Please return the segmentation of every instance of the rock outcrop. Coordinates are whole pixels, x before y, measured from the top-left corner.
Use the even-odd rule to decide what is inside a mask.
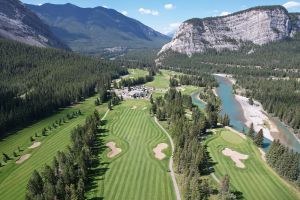
[[[285,8],[281,6],[269,6],[267,7],[256,7],[225,16],[200,19],[191,19],[184,22],[180,27],[170,43],[166,44],[161,50],[159,54],[163,54],[164,52],[173,51],[179,53],[190,55],[197,53],[202,53],[209,49],[213,49],[220,51],[227,49],[230,50],[237,50],[244,44],[249,42],[258,45],[262,45],[270,42],[282,40],[288,38],[293,37],[300,26],[300,14],[289,14]]]
[[[40,47],[52,47],[66,49],[70,49],[66,45],[61,42],[51,31],[49,27],[45,24],[44,24],[40,18],[28,9],[18,0],[0,0],[0,38],[8,39],[13,40],[27,44]]]

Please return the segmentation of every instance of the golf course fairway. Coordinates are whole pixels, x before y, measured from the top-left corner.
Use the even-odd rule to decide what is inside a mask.
[[[214,165],[215,172],[214,173],[219,180],[227,173],[230,177],[230,182],[233,189],[237,191],[237,196],[241,196],[245,199],[249,199],[262,200],[266,199],[279,200],[292,200],[299,199],[299,194],[294,188],[281,178],[262,160],[260,152],[249,138],[245,139],[232,132],[225,129],[217,129],[215,135],[206,142],[209,151],[213,161],[217,164]],[[228,148],[245,155],[249,155],[248,159],[241,161],[245,164],[245,168],[240,168],[236,166],[234,162],[230,157],[223,155],[222,151],[226,148]]]
[[[176,199],[170,174],[168,170],[168,163],[171,152],[170,145],[168,139],[162,131],[156,124],[154,120],[149,113],[150,103],[145,100],[127,100],[116,106],[109,113],[106,118],[107,123],[103,128],[107,130],[103,139],[106,144],[112,142],[122,151],[114,157],[108,159],[107,155],[112,149],[106,148],[100,155],[101,164],[98,169],[93,171],[98,172],[98,177],[94,175],[91,188],[87,195],[87,199],[95,199],[124,200],[128,199],[133,200],[157,200],[162,199],[167,200],[172,199]],[[163,160],[156,159],[153,150],[159,143],[164,143],[168,144],[168,148],[164,149],[163,152],[166,156]]]

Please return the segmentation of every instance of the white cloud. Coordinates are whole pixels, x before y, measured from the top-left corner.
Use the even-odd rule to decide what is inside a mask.
[[[110,8],[106,5],[101,6],[103,7],[106,8]]]
[[[299,8],[300,7],[300,3],[295,1],[291,1],[287,2],[284,4],[283,5],[286,9],[295,8]]]
[[[154,10],[142,8],[138,8],[140,9],[138,11],[142,14],[149,14],[154,16],[158,16],[159,14],[159,12]]]
[[[231,14],[231,13],[227,11],[224,11],[220,13],[220,16],[225,16]]]
[[[176,32],[178,28],[181,24],[180,22],[173,22],[175,23],[171,23],[166,27],[164,29],[164,34],[168,35],[172,35]]]
[[[170,3],[169,4],[165,4],[164,7],[166,10],[170,10],[174,9],[174,5]]]
[[[128,15],[128,12],[126,11],[122,11],[121,13],[126,16]]]

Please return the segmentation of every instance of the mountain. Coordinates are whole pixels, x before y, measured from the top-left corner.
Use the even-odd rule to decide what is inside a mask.
[[[213,49],[217,51],[230,50],[238,50],[244,45],[248,43],[256,45],[263,45],[271,42],[283,40],[289,38],[293,38],[300,28],[300,14],[294,13],[289,14],[285,8],[281,6],[265,6],[263,7],[256,7],[221,17],[213,17],[201,19],[191,19],[186,21],[181,25],[170,43],[166,44],[161,50],[159,54],[162,54],[169,51],[185,54],[190,56],[196,53],[202,53],[210,49]]]
[[[24,43],[35,46],[44,47],[51,47],[67,49],[69,48],[64,44],[56,37],[54,35],[51,31],[49,27],[35,14],[25,7],[20,1],[16,0],[0,0],[0,38],[18,41]]]
[[[131,18],[127,17],[120,13],[112,9],[108,9],[103,7],[87,8],[81,8],[71,4],[56,5],[48,3],[40,6],[28,5],[26,6],[37,14],[42,19],[48,24],[49,24],[53,32],[57,35],[75,51],[88,54],[97,54],[104,51],[109,51],[113,52],[118,51],[123,51],[126,49],[153,48],[160,48],[172,39]]]

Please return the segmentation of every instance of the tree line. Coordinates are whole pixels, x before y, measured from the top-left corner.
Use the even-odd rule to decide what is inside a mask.
[[[273,141],[266,155],[266,159],[269,165],[276,170],[276,172],[282,176],[290,181],[295,182],[300,188],[300,154],[291,150],[284,146],[277,140],[276,140],[274,141]]]
[[[96,154],[95,145],[99,131],[98,127],[101,122],[99,114],[96,110],[94,114],[86,118],[85,124],[74,129],[71,133],[71,146],[69,146],[65,152],[58,152],[56,157],[52,160],[52,165],[46,165],[41,172],[34,171],[27,185],[26,199],[29,200],[43,199],[72,200],[81,200],[85,199],[84,192],[85,194],[85,189],[88,183],[89,171],[94,161],[94,155]]]
[[[206,114],[199,110],[200,109],[192,104],[191,97],[187,95],[183,95],[173,87],[167,92],[163,98],[159,97],[154,100],[150,98],[151,106],[150,112],[157,115],[155,116],[160,120],[167,120],[168,128],[171,134],[175,144],[174,161],[176,173],[183,175],[182,186],[184,189],[184,196],[186,200],[203,199],[209,199],[210,195],[218,193],[204,176],[210,174],[213,169],[213,163],[207,150],[207,146],[202,144],[202,143],[208,135],[208,129],[217,126],[219,109],[218,105],[208,103],[206,110]],[[219,193],[219,197],[225,199],[234,199],[234,194],[229,189],[229,176],[221,187]],[[186,110],[191,110],[192,112],[191,118],[185,116]]]
[[[2,134],[6,131],[19,126],[23,126],[30,122],[41,118],[51,114],[59,108],[67,106],[82,100],[94,94],[96,89],[106,91],[105,87],[110,86],[111,80],[127,73],[127,69],[114,62],[82,56],[71,52],[67,52],[55,49],[49,49],[33,47],[12,41],[0,40],[0,112],[0,131]]]

